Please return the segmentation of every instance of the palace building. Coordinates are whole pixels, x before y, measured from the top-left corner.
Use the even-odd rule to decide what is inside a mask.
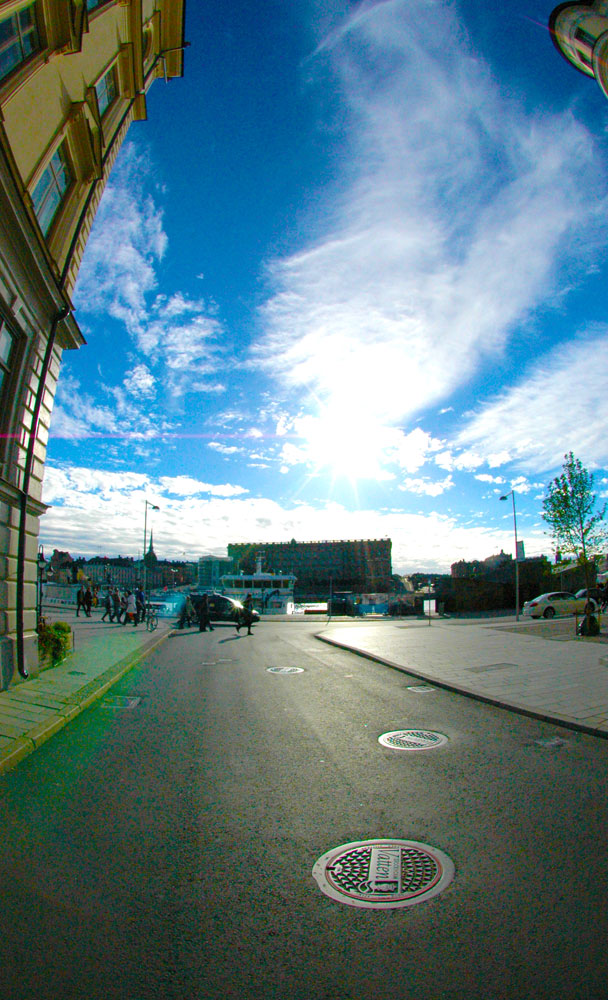
[[[291,542],[251,544],[247,543],[229,544],[227,550],[234,563],[235,569],[251,573],[255,562],[260,562],[259,569],[271,574],[276,573],[291,574],[296,578],[295,593],[296,601],[320,598],[327,599],[331,592],[346,591],[370,593],[388,591],[391,587],[392,564],[390,539],[370,540],[346,540],[307,542],[297,542],[294,538]]]
[[[108,176],[132,121],[146,119],[146,95],[153,81],[183,76],[185,0],[6,0],[0,3],[0,689],[7,687],[17,670],[22,677],[37,673],[36,598],[39,519],[46,509],[41,497],[49,425],[63,350],[79,348],[85,341],[73,316],[71,298],[85,246]]]

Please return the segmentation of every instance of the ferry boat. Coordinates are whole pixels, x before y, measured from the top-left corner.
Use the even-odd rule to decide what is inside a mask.
[[[243,602],[247,596],[251,595],[254,607],[262,614],[294,614],[294,589],[296,578],[294,574],[272,573],[262,573],[259,564],[254,574],[226,574],[221,577],[222,592],[227,596]]]

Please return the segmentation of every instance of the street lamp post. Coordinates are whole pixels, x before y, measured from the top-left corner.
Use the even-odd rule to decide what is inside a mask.
[[[40,621],[42,614],[43,585],[44,579],[44,574],[47,566],[44,554],[44,549],[42,545],[40,545],[38,550],[37,563],[37,595],[36,618],[36,626],[38,631],[40,625]]]
[[[506,501],[510,495],[512,499],[513,511],[515,546],[515,577],[516,599],[516,621],[519,621],[519,580],[518,557],[517,525],[516,518],[515,495],[513,490],[505,495],[500,497],[500,501]]]
[[[142,578],[144,595],[147,597],[146,580],[146,561],[147,527],[147,510],[149,506],[153,510],[159,511],[159,507],[149,502],[145,498],[144,536],[143,543],[143,560],[142,558],[143,567]]]

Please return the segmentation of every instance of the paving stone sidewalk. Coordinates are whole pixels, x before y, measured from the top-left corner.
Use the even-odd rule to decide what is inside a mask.
[[[49,615],[51,619],[61,618],[74,627],[75,648],[60,665],[44,670],[39,676],[22,682],[13,682],[7,691],[0,692],[0,774],[10,769],[101,696],[140,660],[146,656],[171,634],[173,622],[161,619],[157,631],[150,633],[141,625],[136,627],[101,623],[101,611],[94,612],[90,619],[76,619],[75,613],[71,610]]]
[[[570,619],[542,622],[489,619],[470,621],[435,618],[430,623],[419,621],[414,623],[394,622],[331,625],[318,634],[319,639],[379,661],[429,682],[520,712],[597,735],[608,736],[608,647],[605,634],[596,639],[576,638],[574,621]]]

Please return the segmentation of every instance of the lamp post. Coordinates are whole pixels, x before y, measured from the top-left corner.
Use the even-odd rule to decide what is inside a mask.
[[[147,596],[146,583],[146,555],[147,533],[147,511],[149,506],[154,512],[154,510],[158,511],[160,508],[145,499],[144,535],[143,544],[143,557],[142,561],[143,565],[142,579],[144,595]]]
[[[44,554],[44,549],[42,545],[40,545],[38,550],[37,561],[37,596],[36,619],[36,624],[37,630],[39,629],[42,612],[43,586],[45,570],[47,566]]]
[[[506,501],[510,495],[512,499],[513,511],[515,546],[515,564],[516,608],[516,621],[519,621],[519,580],[518,557],[517,525],[516,520],[515,495],[514,491],[512,490],[500,498],[501,501]]]

